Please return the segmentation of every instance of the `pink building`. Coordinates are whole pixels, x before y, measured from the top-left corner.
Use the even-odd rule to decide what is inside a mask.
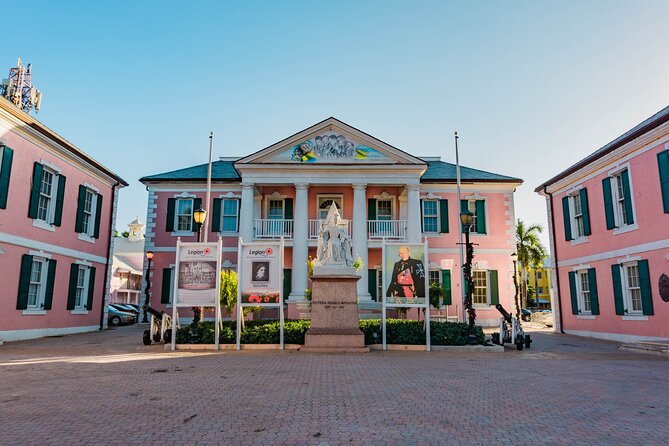
[[[474,262],[474,300],[480,325],[496,324],[500,316],[493,305],[499,302],[511,310],[513,291],[513,266],[510,256],[515,250],[513,193],[522,180],[469,168],[462,167],[462,203],[457,202],[455,165],[430,158],[421,159],[333,118],[329,118],[264,149],[240,159],[222,159],[213,163],[212,203],[205,203],[207,164],[141,178],[149,192],[147,217],[146,250],[155,251],[151,274],[152,305],[169,306],[177,236],[184,241],[196,241],[193,210],[201,206],[210,212],[205,227],[210,241],[222,235],[224,268],[236,268],[238,238],[248,241],[285,238],[284,294],[288,303],[288,318],[304,317],[305,291],[308,287],[307,258],[315,257],[318,221],[324,218],[333,202],[343,217],[349,221],[354,256],[361,255],[366,269],[358,283],[359,307],[362,313],[381,309],[381,240],[418,243],[427,238],[429,246],[429,279],[446,285],[448,294],[441,314],[462,315],[461,263],[459,259],[460,223],[459,214],[462,207],[472,210],[476,218],[471,238],[477,244]]]
[[[0,340],[16,340],[94,330],[103,327],[106,295],[108,287],[112,233],[118,189],[128,185],[124,180],[38,121],[0,97],[0,272]]]
[[[568,333],[625,341],[669,339],[669,216],[669,106],[535,189],[547,199],[552,253],[554,257],[557,326]]]

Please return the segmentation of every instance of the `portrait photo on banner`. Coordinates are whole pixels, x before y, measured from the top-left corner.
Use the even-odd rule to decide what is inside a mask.
[[[427,291],[425,285],[427,272],[425,268],[426,263],[425,254],[425,246],[421,244],[386,244],[385,249],[385,257],[383,261],[384,293],[387,304],[425,304]]]

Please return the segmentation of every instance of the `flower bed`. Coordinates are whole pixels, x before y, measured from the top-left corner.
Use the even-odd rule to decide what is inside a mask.
[[[420,321],[397,319],[387,319],[387,344],[420,345],[425,345],[425,334],[423,330],[424,322]],[[280,321],[247,321],[241,335],[241,344],[279,344]],[[466,345],[468,341],[468,325],[463,323],[441,322],[430,322],[431,345]],[[214,344],[214,322],[200,322],[194,326],[185,326],[177,331],[176,342],[180,344]],[[284,327],[284,344],[304,344],[304,336],[310,325],[310,320],[286,320]],[[360,328],[365,336],[365,345],[380,344],[382,340],[381,320],[360,320]],[[236,343],[236,325],[234,321],[224,321],[219,338],[220,344],[229,344]],[[474,334],[478,343],[483,345],[485,338],[481,327],[475,327]]]

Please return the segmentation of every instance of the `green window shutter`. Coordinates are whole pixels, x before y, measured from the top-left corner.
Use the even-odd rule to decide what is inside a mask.
[[[10,181],[11,169],[13,157],[13,151],[11,148],[4,146],[0,146],[1,150],[3,150],[2,163],[0,167],[0,209],[6,209]]]
[[[43,170],[43,166],[39,163],[35,161],[34,166],[32,182],[32,187],[30,197],[30,202],[29,206],[28,217],[33,219],[37,218],[38,208],[40,193],[41,181]]]
[[[621,266],[618,264],[611,265],[612,276],[612,280],[614,292],[614,297],[615,309],[616,315],[625,315],[625,310],[623,300],[622,290],[621,275]]]
[[[452,305],[452,295],[451,274],[451,270],[441,270],[442,280],[442,284],[445,290],[444,305]]]
[[[440,224],[440,233],[449,233],[449,223],[448,204],[448,200],[446,199],[439,200]]]
[[[55,278],[57,263],[57,261],[53,259],[49,259],[47,263],[48,265],[48,271],[46,288],[45,295],[44,310],[51,310],[52,306],[54,287]]]
[[[192,207],[193,212],[201,208],[202,203],[202,199],[200,198],[194,198],[193,201],[193,209]],[[192,223],[191,228],[192,228],[192,232],[196,233],[197,231],[197,225],[193,215],[192,219]],[[206,226],[205,229],[206,231]]]
[[[611,187],[611,178],[607,177],[602,180],[604,202],[604,206],[606,219],[606,226],[608,230],[616,228],[615,224],[613,203]]]
[[[370,220],[376,220],[376,199],[368,199],[368,214],[367,219]]]
[[[651,287],[649,268],[648,260],[638,260],[638,266],[640,286],[642,305],[642,311],[644,315],[654,315],[653,307]]]
[[[461,214],[469,210],[469,204],[468,200],[461,200],[460,203],[460,214]],[[461,220],[459,217],[460,222],[461,232],[464,233],[464,226],[461,222]]]
[[[20,273],[19,280],[18,297],[16,310],[23,310],[27,309],[28,294],[29,290],[30,278],[32,266],[33,256],[26,254],[22,256]]]
[[[58,175],[57,195],[56,196],[54,217],[53,224],[59,227],[61,226],[64,197],[65,192],[66,178],[64,175]]]
[[[79,185],[78,200],[76,219],[75,226],[75,233],[83,233],[83,219],[85,203],[85,200],[87,188],[83,185]]]
[[[599,307],[597,285],[596,272],[595,268],[591,268],[587,270],[589,287],[590,292],[591,306],[591,315],[600,315]]]
[[[499,295],[498,274],[498,270],[490,270],[488,271],[490,283],[490,305],[495,305],[499,303]]]
[[[664,213],[669,213],[669,151],[665,150],[657,154],[659,171],[661,192],[663,205],[663,209]]]
[[[79,269],[79,264],[73,263],[71,264],[70,273],[69,284],[67,304],[66,309],[69,310],[73,310],[75,306],[76,294],[77,285]]]
[[[631,198],[631,192],[629,180],[629,174],[628,170],[624,170],[620,175],[622,180],[623,189],[624,201],[627,219],[627,224],[633,224],[634,222],[632,201]]]
[[[422,199],[419,200],[420,205],[421,219],[420,217],[421,229],[421,233],[425,232],[424,231],[424,208],[423,206],[424,200]]]
[[[168,198],[166,218],[166,232],[173,232],[174,230],[175,215],[176,199],[174,198]]]
[[[581,203],[582,214],[583,218],[584,230],[585,235],[591,235],[591,229],[589,215],[589,210],[587,194],[587,188],[582,188],[579,193],[580,193]]]
[[[290,269],[284,269],[283,282],[283,297],[284,301],[287,300],[290,294],[292,288],[291,286],[292,270]]]
[[[569,284],[570,294],[571,300],[572,314],[576,315],[579,314],[578,301],[577,291],[576,286],[576,273],[572,271],[568,273],[569,279]]]
[[[376,300],[377,298],[377,273],[375,269],[368,269],[368,290],[371,296],[372,296],[372,300]]]
[[[101,216],[103,200],[103,196],[100,194],[96,194],[96,208],[95,223],[93,237],[95,238],[99,238],[100,232]]]
[[[212,222],[211,229],[213,233],[221,232],[221,211],[223,199],[213,199],[213,203]]]
[[[562,203],[563,217],[565,236],[565,240],[568,241],[572,240],[571,225],[570,211],[569,202],[569,196],[562,197]]]
[[[284,199],[284,219],[288,220],[292,220],[294,218],[293,215],[293,198],[288,198]]]
[[[87,310],[92,310],[94,297],[95,279],[96,271],[96,267],[89,267],[89,272],[88,296],[86,307]]]
[[[162,275],[161,304],[170,304],[170,290],[172,282],[172,268],[163,268]]]
[[[475,205],[476,211],[477,223],[476,232],[479,234],[487,234],[486,223],[485,200],[476,200]]]

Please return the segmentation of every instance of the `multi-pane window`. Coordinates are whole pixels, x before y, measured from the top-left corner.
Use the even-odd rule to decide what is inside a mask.
[[[177,199],[176,204],[176,231],[192,232],[193,207],[193,199]]]
[[[238,208],[239,200],[235,199],[224,199],[222,209],[222,232],[238,232]]]
[[[47,270],[48,269],[46,259],[38,258],[34,257],[32,263],[28,292],[27,309],[39,309],[43,308],[44,304]]]
[[[379,269],[380,270],[376,270],[377,276],[377,281],[376,300],[378,302],[380,302],[383,297],[383,270]]]
[[[385,220],[387,221],[392,219],[392,200],[377,200],[377,220]]]
[[[613,176],[611,180],[611,184],[614,214],[615,218],[616,226],[621,227],[632,223],[632,216],[628,214],[628,208],[630,208],[630,204],[626,202],[626,197],[625,190],[628,186],[625,184],[627,172],[626,170]]]
[[[341,202],[341,198],[319,198],[319,204],[318,219],[325,220],[332,204],[334,203],[337,209],[341,215],[342,211]]]
[[[269,200],[269,207],[268,218],[275,220],[280,219],[284,219],[284,200]]]
[[[571,196],[572,200],[573,208],[573,231],[576,232],[572,235],[576,237],[576,238],[585,236],[585,231],[583,213],[581,196],[579,192]]]
[[[96,195],[91,189],[86,189],[84,201],[84,205],[82,217],[82,233],[89,235],[92,235],[94,226],[95,200]]]
[[[592,310],[591,303],[592,305],[591,299],[589,279],[587,270],[577,272],[579,288],[579,307],[582,308],[584,313],[590,313]]]
[[[483,270],[481,271],[473,271],[472,276],[474,284],[473,295],[473,304],[487,304],[487,271]]]
[[[486,234],[485,202],[485,200],[479,200],[472,199],[468,200],[462,200],[466,203],[466,207],[460,209],[467,209],[473,216],[473,222],[469,229],[470,233]]]
[[[630,313],[641,313],[643,309],[642,304],[638,264],[630,264],[624,266],[625,276],[625,292],[627,303],[626,308],[628,308]]]
[[[438,202],[435,200],[424,200],[422,204],[423,204],[423,232],[428,233],[435,233],[439,231],[438,224]]]
[[[439,284],[441,284],[441,271],[439,270],[430,270],[429,273],[429,283],[430,285],[434,283]]]
[[[86,266],[79,266],[77,277],[76,286],[74,307],[78,310],[85,309],[87,301],[88,269]]]
[[[53,214],[53,205],[55,201],[56,184],[56,175],[51,171],[45,168],[43,168],[41,177],[37,213],[37,219],[42,220],[48,223],[51,223]]]

